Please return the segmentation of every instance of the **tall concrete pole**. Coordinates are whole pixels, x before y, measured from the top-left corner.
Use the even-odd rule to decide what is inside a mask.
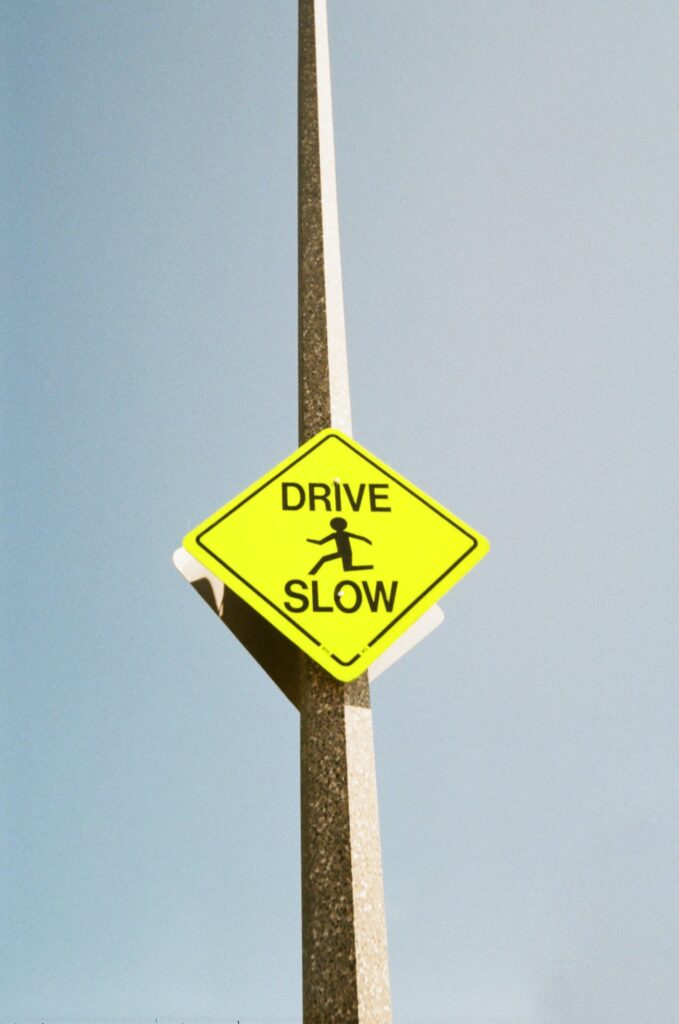
[[[348,686],[335,680],[310,659],[300,653],[302,883],[303,981],[304,1024],[390,1024],[391,1014],[371,706],[367,674]],[[342,291],[328,44],[326,0],[299,0],[299,195],[299,443],[330,426],[352,433]]]

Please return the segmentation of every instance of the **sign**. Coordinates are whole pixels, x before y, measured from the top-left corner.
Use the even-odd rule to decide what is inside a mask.
[[[350,438],[333,429],[322,431],[227,505],[216,512],[185,537],[182,547],[337,679],[347,682],[354,680],[452,586],[489,551],[489,544],[484,538]]]

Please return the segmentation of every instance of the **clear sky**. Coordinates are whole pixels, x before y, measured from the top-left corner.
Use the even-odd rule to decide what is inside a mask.
[[[374,685],[373,704],[395,1022],[446,1020],[458,1024],[676,1024],[679,1001],[679,863],[676,572],[679,268],[679,6],[668,2],[329,0],[346,314],[356,438],[491,539],[492,553],[444,600],[445,625]],[[174,570],[170,555],[187,531],[296,447],[296,5],[292,2],[16,2],[2,4],[3,380],[2,384],[3,598],[0,1022],[74,1020],[299,1021],[301,1000],[297,714]]]

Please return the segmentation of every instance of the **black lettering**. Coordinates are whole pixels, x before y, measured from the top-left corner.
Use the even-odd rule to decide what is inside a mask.
[[[385,585],[383,581],[376,581],[374,585],[374,594],[370,589],[370,584],[364,580],[362,584],[370,610],[374,612],[379,610],[379,604],[382,599],[386,612],[391,612],[394,606],[398,583],[395,581],[391,583],[389,595],[387,596]]]
[[[305,495],[304,488],[300,485],[296,483],[289,483],[287,482],[282,484],[282,510],[297,510],[303,507],[305,500]],[[298,491],[300,499],[298,504],[295,505],[291,504],[288,495],[288,491],[290,488],[294,488]]]
[[[337,584],[334,591],[334,599],[337,606],[340,610],[346,613],[352,613],[357,611],[362,602],[362,597],[361,592],[357,584],[352,581],[344,580]],[[342,599],[346,597],[348,588],[352,589],[354,593],[354,604],[350,607],[345,606]]]
[[[335,510],[340,511],[342,510],[342,501],[340,483],[336,480],[333,485],[334,490],[335,504]]]
[[[354,498],[349,484],[343,484],[343,488],[347,496],[349,503],[354,511],[358,511],[362,502],[363,495],[366,485],[363,483],[358,486],[357,496]]]
[[[333,610],[332,606],[323,606],[320,604],[319,591],[319,585],[317,581],[312,581],[312,609],[316,612],[332,612]]]
[[[388,501],[388,495],[387,493],[389,484],[384,483],[373,483],[369,484],[370,503],[371,512],[391,512],[391,507],[378,507],[377,502],[380,501]],[[384,490],[385,494],[377,494],[378,490]]]
[[[329,498],[330,492],[330,488],[327,484],[319,483],[309,483],[309,505],[310,511],[314,511],[317,500],[323,503],[326,511],[331,511],[331,504]]]
[[[284,602],[284,606],[288,611],[298,613],[303,612],[308,609],[309,601],[307,597],[304,593],[296,593],[295,590],[306,591],[307,585],[304,580],[294,579],[287,582],[284,589],[287,595],[300,603],[299,606],[294,606],[289,602]]]

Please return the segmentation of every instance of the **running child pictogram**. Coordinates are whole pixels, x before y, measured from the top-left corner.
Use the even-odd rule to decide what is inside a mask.
[[[329,554],[322,557],[309,572],[309,575],[315,575],[324,563],[340,558],[344,571],[370,570],[375,567],[371,565],[353,565],[352,547],[350,538],[362,541],[372,545],[372,541],[366,537],[347,531],[347,520],[342,517],[335,517],[329,521],[334,532],[319,540],[307,538],[307,542],[319,545],[334,541],[337,549],[335,553]]]

